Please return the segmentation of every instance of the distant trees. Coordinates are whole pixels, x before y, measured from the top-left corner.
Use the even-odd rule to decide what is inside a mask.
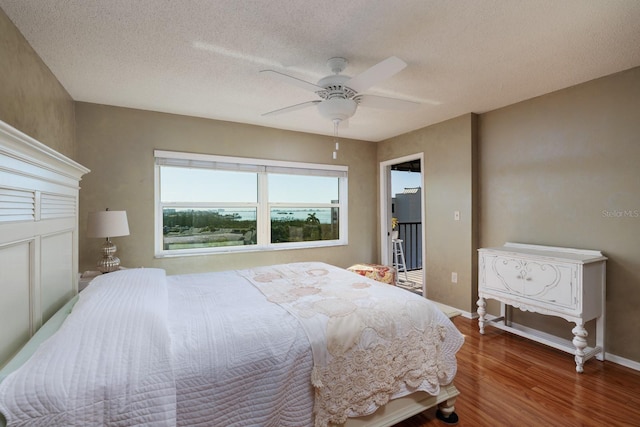
[[[306,221],[306,223],[311,224],[320,224],[320,220],[317,218],[315,213],[310,213],[307,218]]]
[[[214,233],[221,230],[251,236],[248,240],[255,245],[257,220],[243,220],[239,214],[225,214],[216,210],[194,209],[164,209],[163,214],[163,234],[167,236],[188,235],[203,235],[207,233]],[[309,241],[338,239],[338,228],[331,224],[322,224],[316,213],[309,213],[306,219],[296,219],[292,217],[276,218],[271,218],[271,243],[280,243],[300,241]]]
[[[163,231],[165,235],[171,232],[178,233],[193,228],[202,230],[213,231],[223,228],[243,230],[256,229],[256,220],[242,220],[240,215],[236,213],[232,214],[222,214],[218,211],[206,210],[182,209],[184,210],[165,209],[163,213]]]

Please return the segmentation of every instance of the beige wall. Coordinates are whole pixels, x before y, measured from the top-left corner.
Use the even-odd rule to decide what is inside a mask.
[[[480,212],[480,246],[497,246],[509,241],[602,250],[609,259],[607,263],[607,310],[606,339],[609,353],[640,362],[640,341],[637,336],[640,325],[640,67],[553,93],[481,115],[479,128]],[[571,337],[570,325],[562,320],[552,321],[542,316],[522,314],[515,320]]]
[[[427,294],[428,298],[471,312],[476,310],[474,306],[477,293],[476,221],[474,217],[475,213],[475,130],[477,117],[472,113],[378,143],[377,150],[378,163],[422,152],[424,156],[423,175],[423,184],[426,208],[425,212],[426,258],[425,270]],[[451,272],[458,272],[458,283],[451,282]],[[460,211],[460,221],[454,221],[454,211]]]
[[[99,253],[100,239],[84,239],[87,212],[109,208],[114,210],[125,209],[128,214],[131,236],[113,239],[124,266],[164,267],[169,274],[242,268],[250,266],[299,261],[318,260],[345,267],[358,262],[373,262],[377,259],[376,239],[376,172],[375,143],[351,140],[341,140],[337,164],[349,165],[349,245],[322,249],[306,249],[154,259],[153,223],[154,213],[154,149],[332,164],[333,138],[235,123],[83,103],[76,103],[78,161],[93,171],[83,179],[80,201],[81,206],[80,229],[80,265],[83,270],[94,269]]]
[[[640,343],[636,337],[640,324],[640,219],[634,213],[640,210],[640,67],[478,116],[477,145],[475,115],[467,115],[379,143],[342,141],[338,163],[350,165],[350,245],[346,247],[155,260],[153,256],[153,148],[326,163],[330,163],[331,138],[232,123],[80,103],[76,104],[77,126],[72,99],[0,9],[0,57],[3,66],[0,75],[0,119],[92,169],[81,184],[81,237],[84,232],[87,211],[107,208],[128,210],[132,235],[115,239],[125,265],[166,267],[170,273],[226,269],[278,262],[318,259],[344,266],[357,262],[378,261],[377,162],[424,152],[427,229],[426,264],[429,297],[468,311],[475,311],[476,287],[476,248],[516,241],[603,250],[607,256],[607,351],[640,363]],[[566,334],[567,322],[529,314],[517,320],[560,334]],[[81,269],[92,269],[100,243],[97,239],[81,239]],[[450,284],[450,272],[459,272],[458,285]],[[452,211],[461,210],[461,222],[452,222]]]
[[[61,153],[75,160],[75,125],[73,100],[2,10],[0,9],[0,88],[0,119]]]
[[[477,247],[499,246],[509,241],[602,250],[609,258],[607,265],[607,315],[606,334],[607,352],[640,363],[640,342],[637,338],[640,327],[640,67],[480,115],[467,115],[378,143],[378,162],[417,153],[425,153],[424,184],[426,200],[426,272],[428,297],[474,313],[476,309],[477,289]],[[564,320],[516,311],[515,321],[570,339],[572,326]],[[461,210],[461,223],[452,222],[453,210]],[[456,285],[450,283],[451,271],[458,271],[459,281]],[[494,302],[489,306],[496,315],[498,305]]]

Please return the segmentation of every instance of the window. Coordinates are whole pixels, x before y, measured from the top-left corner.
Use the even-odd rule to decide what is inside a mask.
[[[156,150],[156,256],[165,256],[255,250],[268,250],[342,245],[347,243],[347,166],[309,164],[162,151]]]

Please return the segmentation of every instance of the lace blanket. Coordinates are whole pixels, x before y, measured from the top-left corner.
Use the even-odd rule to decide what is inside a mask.
[[[456,372],[455,354],[463,343],[463,337],[447,317],[434,305],[424,298],[393,286],[386,285],[324,263],[294,263],[238,271],[260,290],[269,301],[279,304],[300,321],[311,343],[314,361],[312,383],[315,389],[315,426],[324,427],[329,423],[343,424],[348,417],[370,414],[390,400],[420,390],[436,396],[441,386],[451,383]]]

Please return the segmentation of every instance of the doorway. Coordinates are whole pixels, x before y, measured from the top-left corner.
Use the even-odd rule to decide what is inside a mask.
[[[422,153],[380,162],[380,212],[381,224],[380,231],[381,253],[382,264],[393,265],[400,245],[404,256],[404,261],[398,263],[401,270],[406,270],[406,274],[398,271],[398,285],[412,291],[426,296],[426,276],[424,270],[426,257],[425,252],[425,225],[424,202],[425,198],[423,188],[424,179],[423,170],[423,154]],[[394,245],[392,238],[392,231],[397,231],[397,240]],[[392,229],[392,223],[397,225]]]

